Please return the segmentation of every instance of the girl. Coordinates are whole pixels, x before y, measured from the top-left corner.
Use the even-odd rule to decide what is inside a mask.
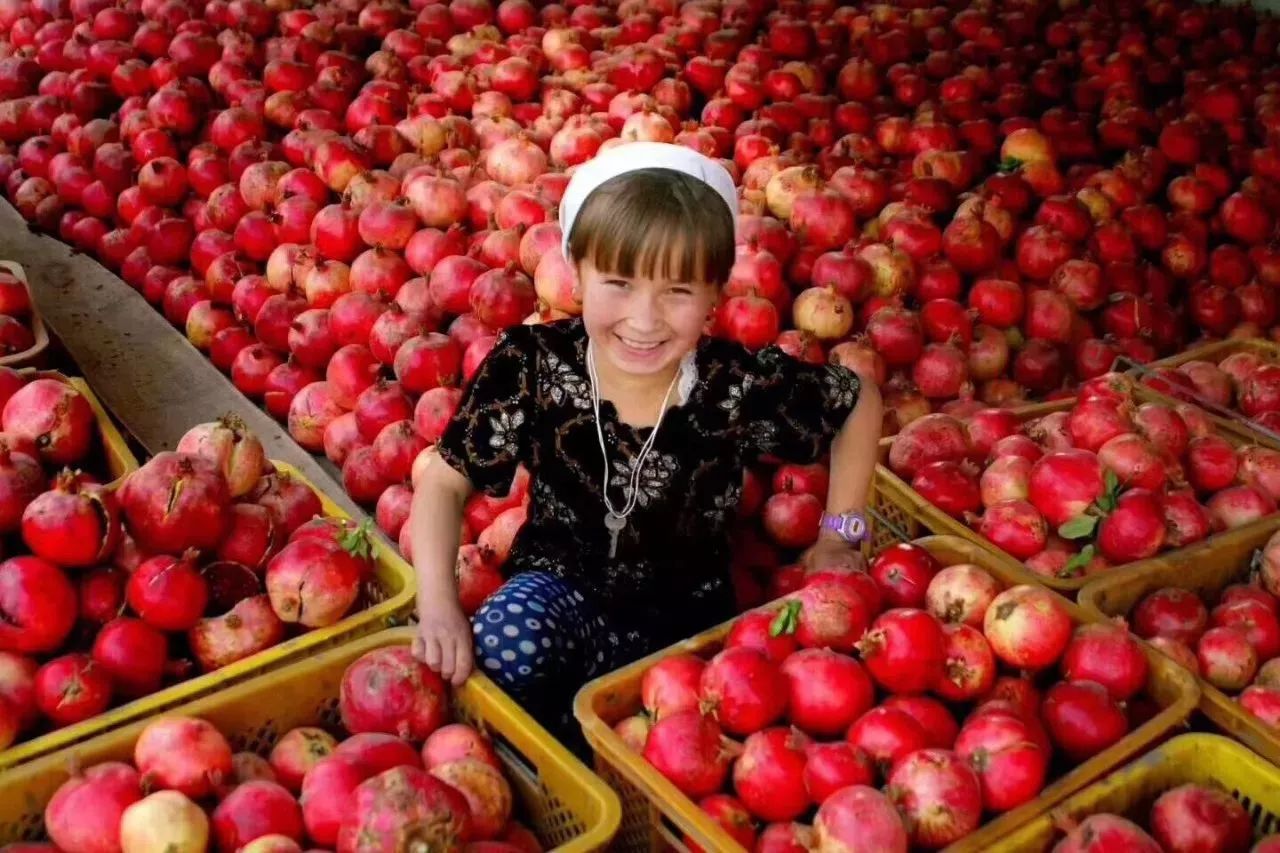
[[[565,252],[576,272],[581,318],[507,329],[475,374],[414,495],[411,545],[418,577],[419,634],[414,652],[430,667],[459,685],[476,665],[561,737],[573,734],[568,722],[572,696],[585,681],[731,617],[734,601],[729,576],[730,539],[746,467],[764,458],[805,463],[831,457],[830,489],[820,538],[805,560],[860,565],[855,547],[867,533],[863,516],[882,419],[878,390],[842,367],[802,364],[772,346],[758,353],[703,334],[734,261],[737,196],[731,177],[719,163],[682,146],[636,142],[612,148],[576,169],[559,207]],[[473,488],[498,496],[508,491],[520,464],[531,474],[528,516],[503,570],[507,581],[468,622],[458,605],[454,573],[462,509]]]

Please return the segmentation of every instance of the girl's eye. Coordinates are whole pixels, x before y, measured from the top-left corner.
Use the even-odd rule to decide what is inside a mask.
[[[609,280],[605,283],[613,287],[625,289],[629,286],[628,282],[621,280]]]
[[[676,287],[670,289],[669,292],[673,295],[682,297],[692,295],[692,289],[685,287]]]

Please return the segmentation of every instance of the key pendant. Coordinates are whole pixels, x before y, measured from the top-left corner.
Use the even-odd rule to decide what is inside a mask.
[[[619,535],[626,525],[626,517],[617,515],[612,512],[607,512],[604,519],[604,524],[610,535],[610,543],[609,556],[611,560],[616,557]]]

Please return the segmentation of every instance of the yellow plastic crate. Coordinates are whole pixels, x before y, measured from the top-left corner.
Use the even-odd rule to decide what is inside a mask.
[[[893,438],[881,439],[879,447],[880,460],[875,469],[875,483],[870,505],[883,517],[891,520],[911,537],[932,533],[959,537],[972,542],[1009,560],[1015,559],[962,522],[949,516],[928,501],[888,467],[887,461]],[[1072,597],[1094,578],[1084,575],[1067,578],[1050,577],[1036,574],[1036,582]],[[1012,410],[1024,423],[1051,413],[1070,409],[1075,403],[1074,398],[1019,408]],[[1140,387],[1133,396],[1140,402],[1160,401],[1168,403],[1175,402]],[[1237,447],[1252,441],[1237,433],[1221,430],[1218,434]],[[1104,573],[1108,576],[1128,572],[1137,562],[1112,567]],[[1204,542],[1215,543],[1226,533],[1209,536]],[[1186,548],[1168,552],[1176,555]],[[1279,513],[1270,518],[1280,518]]]
[[[1266,339],[1240,339],[1216,342],[1144,366],[1146,370],[1157,368],[1174,368],[1191,361],[1206,361],[1216,364],[1229,355],[1239,352],[1250,352],[1271,363],[1280,363],[1280,345]],[[1255,425],[1240,412],[1237,417],[1229,417],[1206,408],[1206,414],[1225,432],[1239,436],[1247,441],[1260,443],[1275,449],[1280,449],[1280,438]],[[1144,389],[1156,399],[1167,402],[1171,397],[1148,389]],[[1127,371],[1137,377],[1141,375],[1143,369],[1135,368]]]
[[[546,847],[567,853],[605,850],[617,829],[620,812],[619,800],[608,787],[482,674],[476,674],[452,693],[454,719],[471,724],[492,737],[519,805],[516,815],[531,828]],[[321,726],[335,733],[342,732],[337,708],[340,682],[348,665],[366,652],[383,647],[410,644],[415,633],[408,627],[368,635],[270,673],[236,684],[210,696],[169,709],[170,713],[202,718],[220,729],[237,751],[250,750],[265,756],[284,733],[298,726]],[[0,776],[0,843],[44,838],[43,809],[58,787],[68,778],[70,765],[84,767],[110,760],[132,761],[133,746],[148,721],[142,720],[9,771]]]
[[[1258,838],[1280,831],[1280,769],[1230,739],[1210,734],[1187,734],[1173,738],[1141,758],[1101,779],[1010,834],[997,849],[1022,853],[1047,853],[1064,835],[1058,823],[1065,819],[1081,820],[1095,813],[1111,813],[1126,817],[1145,827],[1151,806],[1161,793],[1180,785],[1191,783],[1213,787],[1227,792],[1243,805],[1251,817]]]
[[[702,848],[723,853],[742,849],[716,823],[642,758],[625,746],[611,726],[641,709],[640,686],[643,673],[658,660],[673,654],[687,652],[709,657],[719,650],[733,622],[726,623],[588,683],[575,698],[575,713],[595,754],[596,771],[618,792],[623,804],[623,820],[614,850],[624,853],[647,853],[670,847],[686,852],[680,836],[685,833]],[[1187,720],[1199,700],[1199,689],[1191,675],[1154,650],[1146,649],[1151,668],[1145,692],[1161,709],[1150,719],[1115,744],[1051,782],[1037,799],[988,822],[962,841],[947,849],[954,853],[992,850],[1007,833],[1143,752]],[[957,537],[933,536],[916,541],[946,565],[973,563],[982,566],[1005,585],[1026,583],[1028,573],[1013,561]],[[1063,598],[1062,603],[1077,623],[1088,621],[1083,609]],[[780,601],[761,609],[777,609]]]
[[[270,668],[275,668],[304,654],[312,654],[350,639],[406,623],[411,612],[415,591],[413,570],[396,551],[373,537],[375,574],[362,591],[360,599],[368,604],[363,609],[353,611],[334,625],[300,633],[271,648],[212,672],[198,675],[117,707],[83,722],[54,730],[17,743],[0,753],[0,770],[4,770],[215,691]],[[296,469],[284,462],[272,461],[276,469],[311,487],[320,497],[324,513],[328,517],[349,518],[348,514],[302,476]]]
[[[1225,587],[1248,579],[1252,554],[1280,530],[1280,520],[1272,517],[1223,534],[1203,543],[1135,564],[1123,574],[1105,574],[1091,581],[1079,594],[1080,605],[1091,618],[1099,621],[1126,616],[1148,594],[1164,587],[1175,587],[1191,591],[1205,599],[1215,599]],[[1280,764],[1280,733],[1245,710],[1233,698],[1202,679],[1200,709],[1214,724],[1274,763]]]
[[[16,262],[8,260],[0,260],[0,267],[9,272],[22,281],[26,287],[32,306],[30,325],[33,336],[33,345],[21,352],[0,356],[0,366],[13,368],[36,367],[46,363],[50,339],[47,328],[35,305],[28,278],[23,267]]]

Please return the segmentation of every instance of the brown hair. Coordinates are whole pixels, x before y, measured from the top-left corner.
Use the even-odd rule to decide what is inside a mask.
[[[604,182],[589,194],[574,222],[568,245],[572,262],[588,259],[601,271],[627,277],[644,277],[692,283],[726,283],[735,258],[734,216],[719,194],[706,183],[679,171],[663,168],[648,168],[623,173]]]

